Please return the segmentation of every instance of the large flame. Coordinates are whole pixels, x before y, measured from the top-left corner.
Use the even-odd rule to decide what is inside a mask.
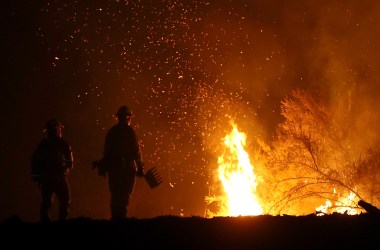
[[[218,215],[225,216],[233,216],[258,215],[263,213],[262,209],[255,193],[257,184],[255,175],[253,171],[253,167],[250,162],[249,156],[244,148],[246,141],[246,135],[238,130],[235,124],[231,122],[233,128],[230,134],[226,135],[224,139],[224,143],[225,147],[222,155],[218,157],[218,175],[223,187],[225,196],[224,199],[218,199],[226,202],[223,205],[223,211],[219,211]]]

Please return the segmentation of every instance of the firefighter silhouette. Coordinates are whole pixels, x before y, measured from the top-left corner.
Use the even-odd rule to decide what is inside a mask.
[[[106,134],[104,148],[102,163],[106,172],[108,175],[108,181],[111,198],[110,204],[111,212],[111,219],[114,220],[125,219],[127,216],[127,210],[131,196],[133,192],[135,184],[136,176],[143,177],[144,175],[144,166],[138,139],[134,129],[131,125],[132,113],[130,109],[126,106],[121,106],[115,115],[119,122],[111,128]]]
[[[33,153],[31,162],[32,170],[31,168],[32,179],[38,183],[41,191],[42,199],[40,207],[40,217],[41,221],[51,221],[51,210],[55,195],[58,199],[59,203],[59,220],[66,220],[69,214],[70,196],[69,184],[67,178],[68,173],[73,167],[73,154],[70,146],[62,137],[62,130],[63,126],[61,122],[56,119],[49,119],[46,124],[44,131],[47,135],[47,138],[42,139]]]

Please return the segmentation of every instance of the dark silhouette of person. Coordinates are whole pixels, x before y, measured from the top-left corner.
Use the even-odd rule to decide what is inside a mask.
[[[108,174],[108,181],[111,198],[110,204],[111,212],[111,220],[116,220],[125,219],[127,216],[127,210],[131,196],[134,190],[136,176],[143,177],[144,175],[144,167],[138,138],[133,127],[131,125],[132,111],[126,106],[121,106],[115,115],[119,122],[106,133],[103,156],[103,161],[105,165],[105,170]]]
[[[68,173],[73,167],[73,154],[70,146],[62,137],[62,131],[63,125],[58,119],[49,119],[44,130],[48,137],[42,139],[33,153],[31,163],[32,168],[31,171],[32,179],[38,183],[42,194],[42,201],[40,207],[40,218],[42,222],[51,221],[51,212],[52,206],[55,196],[58,198],[59,204],[59,220],[66,220],[69,214],[70,196],[69,184],[67,178]]]

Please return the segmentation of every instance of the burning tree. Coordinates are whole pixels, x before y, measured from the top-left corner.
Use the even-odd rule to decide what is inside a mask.
[[[281,103],[281,113],[284,118],[283,122],[278,125],[277,135],[271,146],[263,147],[268,173],[266,184],[271,185],[268,190],[274,189],[267,198],[270,205],[267,212],[278,214],[283,213],[305,214],[312,212],[318,207],[321,212],[345,211],[346,213],[353,210],[358,212],[360,207],[356,204],[360,200],[366,200],[374,204],[379,203],[380,183],[380,177],[375,168],[379,169],[380,163],[379,153],[370,149],[362,150],[358,153],[353,144],[355,143],[350,136],[349,124],[340,124],[331,114],[328,106],[305,91],[296,90]]]

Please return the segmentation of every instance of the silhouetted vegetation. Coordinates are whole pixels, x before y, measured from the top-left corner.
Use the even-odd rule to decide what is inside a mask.
[[[266,182],[272,190],[271,195],[267,197],[271,205],[266,208],[272,214],[284,213],[299,214],[312,213],[319,205],[324,205],[327,200],[331,202],[330,211],[343,207],[361,209],[357,202],[361,200],[365,200],[375,205],[379,205],[380,183],[380,176],[378,172],[380,165],[380,154],[369,145],[363,148],[357,145],[353,139],[354,125],[335,118],[327,104],[303,90],[294,90],[291,95],[281,102],[281,113],[284,119],[278,126],[277,135],[272,145],[263,145],[262,150],[268,172],[265,174]],[[351,199],[346,199],[350,195]]]

